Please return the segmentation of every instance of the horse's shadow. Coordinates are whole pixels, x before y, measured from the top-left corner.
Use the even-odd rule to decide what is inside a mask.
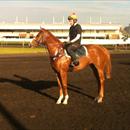
[[[69,88],[68,86],[68,89],[79,94],[87,97],[92,100],[96,99],[95,98],[95,97],[92,96],[87,94],[86,92],[82,92],[81,90],[82,89],[74,85],[68,84]]]
[[[130,62],[119,62],[119,64],[124,65],[130,66]]]
[[[25,89],[30,90],[42,95],[47,97],[55,101],[58,99],[44,92],[44,90],[49,89],[53,87],[57,87],[58,86],[57,81],[48,81],[50,80],[46,81],[41,80],[35,81],[31,80],[22,76],[16,75],[13,76],[16,78],[18,78],[18,80],[5,78],[0,78],[0,82],[2,83],[7,82],[17,85],[17,86]],[[81,95],[86,96],[91,99],[93,99],[95,98],[89,95],[84,92],[81,91],[81,88],[78,87],[74,85],[68,84],[68,88],[69,90],[77,93]]]
[[[0,78],[0,82],[7,82],[17,85],[18,87],[22,87],[22,88],[30,90],[42,95],[43,95],[56,101],[57,99],[54,97],[53,97],[50,95],[42,91],[48,89],[52,87],[56,87],[57,86],[57,82],[55,81],[48,81],[50,80],[46,81],[40,80],[38,81],[34,81],[29,79],[22,76],[16,75],[13,76],[19,79],[19,80],[10,79],[6,78]]]

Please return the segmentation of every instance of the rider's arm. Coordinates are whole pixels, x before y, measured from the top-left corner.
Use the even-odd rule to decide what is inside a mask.
[[[77,35],[74,39],[70,41],[71,43],[75,42],[80,39],[81,35],[79,34],[77,34]]]

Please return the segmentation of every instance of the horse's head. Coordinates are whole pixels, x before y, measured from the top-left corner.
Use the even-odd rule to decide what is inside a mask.
[[[33,37],[33,39],[29,45],[31,48],[32,46],[32,48],[37,46],[41,44],[45,44],[46,40],[46,36],[45,29],[41,28],[41,29],[38,33],[34,39]]]
[[[41,29],[36,36],[29,45],[31,47],[35,47],[41,44],[43,44],[47,46],[52,45],[53,45],[53,49],[55,44],[55,47],[57,47],[61,46],[61,41],[55,37],[52,33],[47,30],[43,28],[41,28]]]

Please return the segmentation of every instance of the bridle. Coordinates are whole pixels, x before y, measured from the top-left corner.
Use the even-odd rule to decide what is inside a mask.
[[[36,45],[41,45],[43,42],[43,39],[41,37],[42,40],[38,40],[40,41],[36,40],[36,38],[33,38],[33,42],[34,41],[38,44]]]
[[[58,45],[57,49],[54,55],[52,57],[50,54],[50,58],[53,62],[54,61],[58,58],[62,56],[63,56],[62,53],[64,49],[63,48],[61,44],[59,45]],[[33,38],[33,40],[38,44],[36,45],[40,45],[44,42],[43,39],[43,35],[42,37],[41,35],[40,40],[36,40],[36,38]],[[54,44],[52,43],[51,43],[52,45]]]

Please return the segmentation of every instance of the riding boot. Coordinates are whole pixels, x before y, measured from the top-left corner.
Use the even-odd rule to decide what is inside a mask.
[[[73,63],[76,67],[77,66],[79,65],[79,61],[78,60],[74,60]]]

